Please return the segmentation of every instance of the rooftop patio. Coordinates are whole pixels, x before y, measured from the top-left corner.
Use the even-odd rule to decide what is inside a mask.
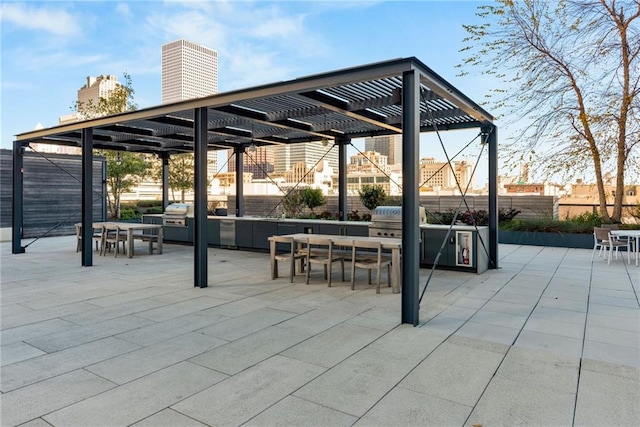
[[[149,255],[141,246],[133,259],[95,256],[93,268],[81,267],[74,236],[41,239],[22,255],[12,255],[10,243],[0,243],[1,281],[1,425],[57,426],[346,425],[635,425],[640,417],[640,306],[640,268],[618,260],[609,265],[599,257],[590,263],[590,250],[507,245],[500,245],[500,268],[480,275],[437,270],[422,302],[419,327],[401,325],[401,297],[385,287],[378,296],[361,271],[355,292],[337,280],[330,289],[320,277],[306,286],[301,275],[290,285],[287,274],[270,281],[268,254],[208,248],[210,288],[193,288],[193,247],[166,244],[163,255]],[[430,271],[421,268],[422,285]]]

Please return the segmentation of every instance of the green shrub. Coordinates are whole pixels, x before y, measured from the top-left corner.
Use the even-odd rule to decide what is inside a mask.
[[[372,185],[366,184],[362,186],[361,190],[358,190],[360,200],[365,207],[370,210],[373,210],[384,203],[386,199],[386,192],[381,185]]]
[[[119,219],[126,220],[133,220],[140,219],[141,215],[137,210],[128,208],[123,208],[125,209],[121,209],[121,218]]]
[[[321,189],[316,189],[309,187],[300,190],[300,200],[302,204],[308,207],[313,214],[315,208],[323,205],[327,203],[327,200],[323,193]]]

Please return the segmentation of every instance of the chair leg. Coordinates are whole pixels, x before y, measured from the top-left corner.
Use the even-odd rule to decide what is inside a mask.
[[[293,257],[291,257],[290,270],[290,282],[293,283],[293,279],[295,274],[295,258]]]
[[[332,275],[332,264],[334,263],[330,261],[328,264],[328,267],[325,263],[325,278],[327,278],[327,268],[328,270],[328,287],[331,287]]]
[[[377,270],[377,280],[376,293],[379,294],[380,292],[380,281],[381,269],[380,265],[378,265]]]
[[[355,262],[352,261],[351,274],[351,290],[355,290],[355,273],[356,269],[355,268]]]

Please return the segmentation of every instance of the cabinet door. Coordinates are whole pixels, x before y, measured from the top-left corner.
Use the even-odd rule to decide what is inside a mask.
[[[424,256],[422,262],[423,264],[432,265],[441,249],[443,241],[446,236],[446,231],[440,230],[431,230],[427,229],[423,230],[422,241],[423,239]],[[451,244],[447,242],[444,247],[438,261],[438,265],[445,266],[450,266],[451,245],[455,251],[455,244]],[[452,263],[456,263],[454,258]],[[452,254],[455,256],[455,252]]]
[[[218,246],[220,245],[220,221],[215,219],[209,219],[207,222],[207,234],[208,244]]]
[[[319,223],[318,226],[318,234],[340,235],[344,235],[343,227],[342,225],[332,224],[327,224]]]
[[[269,243],[268,238],[276,234],[278,230],[278,226],[276,222],[270,221],[257,221],[253,223],[253,248],[258,249],[269,250]]]
[[[349,225],[345,227],[346,232],[345,235],[353,236],[368,237],[369,235],[369,229],[368,225]]]

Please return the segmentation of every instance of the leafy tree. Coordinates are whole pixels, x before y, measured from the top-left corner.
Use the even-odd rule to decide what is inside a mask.
[[[367,209],[372,210],[384,203],[386,199],[386,192],[384,188],[380,185],[372,185],[366,184],[362,186],[361,190],[358,190],[360,200]]]
[[[142,181],[146,175],[148,165],[142,155],[126,152],[105,151],[100,154],[106,157],[107,163],[107,194],[110,216],[121,219],[121,195],[125,192],[130,191]]]
[[[185,195],[186,191],[194,189],[195,185],[194,164],[195,158],[193,154],[189,153],[175,155],[170,157],[169,162],[169,187],[172,193],[172,198],[176,200],[174,191],[180,191],[180,198],[181,202],[185,202]],[[152,165],[151,175],[156,181],[162,181],[162,165],[161,161],[157,161]],[[208,181],[207,186],[211,183]]]
[[[325,204],[326,204],[327,200],[323,193],[321,189],[316,189],[309,187],[300,190],[300,201],[311,210],[311,213],[314,214],[314,209]]]
[[[143,155],[129,152],[118,152],[107,150],[96,150],[96,154],[104,156],[107,160],[107,195],[109,208],[111,216],[120,219],[121,213],[120,200],[123,193],[129,191],[143,180],[147,173],[148,165]],[[76,102],[72,107],[79,115],[80,119],[89,119],[130,111],[136,110],[137,106],[134,102],[134,91],[131,76],[124,72],[124,83],[119,84],[105,97],[100,97],[97,103],[92,100],[85,102]]]
[[[282,200],[282,206],[287,217],[293,218],[297,216],[302,210],[303,204],[301,200],[300,194],[301,190],[297,188],[290,190]]]
[[[636,0],[593,0],[585,1],[563,0],[552,2],[544,0],[497,0],[495,5],[479,6],[480,24],[464,26],[469,35],[464,41],[468,44],[462,49],[468,56],[463,61],[463,76],[472,66],[480,67],[485,73],[503,81],[506,85],[491,92],[489,100],[493,107],[529,123],[506,152],[509,157],[517,161],[538,156],[542,168],[548,173],[560,172],[568,178],[588,170],[594,173],[598,190],[601,215],[607,220],[619,221],[622,213],[625,179],[639,173],[632,165],[638,162],[637,148],[640,142],[640,3]],[[616,178],[613,211],[611,217],[606,208],[606,195],[603,178],[609,170]]]

